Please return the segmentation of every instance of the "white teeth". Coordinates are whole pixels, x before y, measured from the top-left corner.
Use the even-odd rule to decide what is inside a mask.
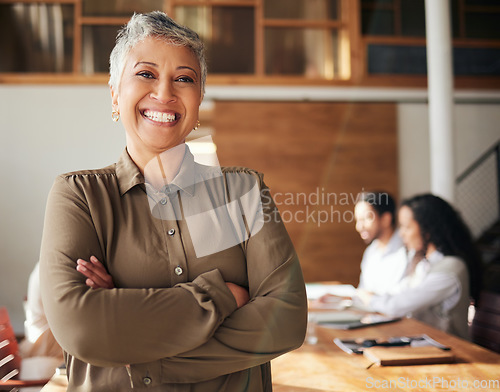
[[[174,122],[176,117],[175,114],[161,112],[157,112],[149,110],[145,110],[144,112],[144,116],[154,121],[166,123],[167,122]]]

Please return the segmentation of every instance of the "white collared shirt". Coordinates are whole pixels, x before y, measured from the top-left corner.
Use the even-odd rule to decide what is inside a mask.
[[[398,233],[394,232],[386,247],[382,247],[380,242],[377,238],[367,247],[363,255],[361,266],[360,282],[358,288],[372,292],[376,294],[381,295],[388,293],[402,278],[406,269],[407,263],[407,255],[401,239]]]

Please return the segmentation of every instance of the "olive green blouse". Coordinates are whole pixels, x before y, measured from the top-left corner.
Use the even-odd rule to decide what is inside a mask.
[[[206,392],[271,391],[270,360],[301,345],[305,334],[307,306],[303,279],[298,258],[261,174],[245,168],[215,168],[197,164],[187,147],[184,158],[175,179],[158,191],[150,186],[125,150],[117,163],[102,169],[75,172],[58,176],[48,197],[41,251],[40,277],[43,303],[51,329],[65,352],[70,392],[177,391]],[[89,259],[91,255],[96,256],[112,275],[116,289],[92,289],[85,285],[85,277],[75,270],[77,258]],[[225,281],[249,288],[250,301],[239,309]]]

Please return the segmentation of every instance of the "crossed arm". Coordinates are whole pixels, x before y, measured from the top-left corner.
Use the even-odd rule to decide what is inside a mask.
[[[103,265],[95,256],[91,256],[89,261],[78,259],[77,262],[76,270],[81,273],[87,278],[85,282],[87,286],[91,287],[92,289],[96,289],[100,288],[109,289],[115,288],[112,276],[108,273]],[[230,282],[224,282],[233,295],[239,308],[249,302],[249,294],[247,289]]]
[[[41,255],[41,278],[42,294],[51,326],[66,352],[84,362],[103,367],[131,364],[130,372],[139,379],[144,369],[161,369],[160,383],[198,382],[262,364],[283,353],[297,347],[302,343],[305,330],[307,309],[303,280],[297,256],[281,222],[274,220],[266,223],[259,232],[245,243],[245,255],[250,267],[247,271],[251,300],[246,289],[225,281],[219,270],[215,269],[201,274],[191,282],[178,284],[170,288],[114,288],[113,278],[99,261],[106,257],[96,229],[104,226],[109,216],[101,207],[99,188],[87,194],[80,183],[88,178],[60,178],[54,186],[48,201]],[[273,200],[264,193],[264,212],[274,211]],[[86,259],[79,259],[76,266],[74,260],[89,254],[96,256]],[[135,194],[131,191],[126,201],[134,201]],[[149,331],[136,338],[138,330]]]

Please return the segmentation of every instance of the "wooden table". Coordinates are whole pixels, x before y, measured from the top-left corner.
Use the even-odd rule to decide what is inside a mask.
[[[42,388],[40,392],[66,392],[68,383],[65,375],[59,375],[55,374],[51,379],[48,384],[47,384]]]
[[[459,391],[500,391],[500,355],[454,336],[444,333],[414,319],[404,319],[393,323],[362,328],[348,331],[329,329],[321,326],[316,328],[318,343],[314,345],[304,344],[301,348],[272,360],[272,369],[274,392],[301,392],[346,391],[352,392],[372,390],[387,391],[442,391],[446,390]],[[457,359],[455,363],[445,364],[401,366],[374,366],[367,368],[371,362],[361,355],[347,354],[337,347],[332,341],[336,337],[343,339],[368,338],[387,338],[397,336],[410,336],[424,334],[451,348]]]
[[[442,332],[413,319],[404,319],[393,323],[346,331],[317,327],[318,343],[314,345],[305,344],[300,348],[277,358],[271,362],[274,392],[320,392],[329,391],[352,392],[372,390],[377,391],[431,391],[442,392],[446,390],[459,391],[500,391],[500,355],[464,340]],[[332,341],[335,336],[343,339],[366,338],[386,338],[396,336],[407,336],[425,334],[441,343],[450,347],[457,358],[456,363],[450,364],[399,366],[373,366],[368,369],[370,362],[361,355],[349,355],[338,348]],[[64,376],[54,376],[50,382],[43,388],[41,392],[65,392],[67,384]],[[479,386],[474,386],[474,382],[480,382]]]

